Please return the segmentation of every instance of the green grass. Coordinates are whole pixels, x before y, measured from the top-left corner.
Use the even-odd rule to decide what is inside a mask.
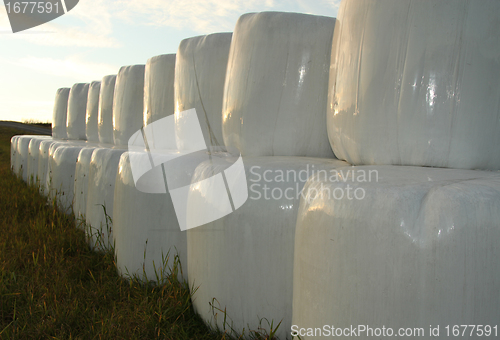
[[[193,311],[190,293],[186,285],[178,282],[175,271],[165,279],[165,284],[159,286],[142,283],[138,280],[127,281],[118,275],[112,252],[100,253],[90,250],[82,230],[75,226],[74,217],[63,214],[38,193],[38,189],[27,185],[10,172],[10,136],[21,133],[13,129],[0,127],[0,335],[0,339],[230,339],[225,332],[212,332]],[[264,331],[246,333],[249,337],[261,339],[272,338]]]

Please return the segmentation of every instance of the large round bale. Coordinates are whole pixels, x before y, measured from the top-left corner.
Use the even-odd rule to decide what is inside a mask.
[[[367,1],[345,0],[340,7],[338,26],[335,31],[330,76],[327,121],[329,136],[335,156],[352,164],[385,164],[427,166],[472,169],[500,169],[500,104],[500,27],[497,20],[500,15],[500,2],[493,0],[442,0],[426,1],[395,0]]]

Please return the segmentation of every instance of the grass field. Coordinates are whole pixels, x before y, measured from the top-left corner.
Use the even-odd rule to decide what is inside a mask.
[[[137,280],[126,280],[117,275],[113,253],[97,253],[89,249],[82,231],[75,227],[74,217],[62,214],[43,198],[35,187],[29,187],[21,180],[16,178],[10,171],[10,138],[20,131],[0,127],[0,339],[230,339],[225,332],[211,332],[193,311],[190,294],[186,284],[180,284],[176,278],[175,272],[166,279],[166,283],[160,286],[144,284]],[[247,332],[246,336],[261,339],[271,338],[264,332]]]

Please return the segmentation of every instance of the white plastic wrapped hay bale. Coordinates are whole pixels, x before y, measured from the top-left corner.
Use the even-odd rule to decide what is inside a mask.
[[[88,146],[81,149],[78,155],[76,164],[75,169],[75,174],[73,210],[77,222],[80,226],[85,220],[85,216],[87,207],[87,203],[88,181],[90,169],[90,165],[92,154],[95,148],[105,146],[100,144],[92,147]]]
[[[133,134],[142,128],[143,118],[144,78],[145,65],[122,66],[116,78],[113,102],[113,137],[115,148],[96,148],[93,152],[91,159],[89,171],[86,214],[87,234],[92,247],[99,249],[106,249],[113,243],[112,234],[112,226],[109,222],[113,220],[113,205],[115,181],[121,154],[126,151],[128,140]]]
[[[40,191],[52,199],[60,192],[64,191],[66,196],[63,200],[68,201],[68,190],[73,184],[67,181],[67,177],[71,177],[74,182],[74,172],[70,170],[65,170],[65,165],[66,161],[62,162],[61,153],[58,153],[57,160],[52,159],[55,153],[58,148],[78,147],[80,148],[87,145],[86,141],[74,140],[44,139],[39,144],[38,176],[40,183]],[[72,163],[71,158],[75,157],[74,153],[70,158],[62,158],[68,160],[70,164]],[[64,208],[69,213],[69,207],[63,204]],[[71,192],[69,196],[72,196]]]
[[[17,146],[19,135],[16,135],[11,138],[11,157],[10,159],[11,169],[15,175],[16,174],[19,172],[19,169],[17,161]]]
[[[57,90],[55,100],[53,112],[52,127],[52,138],[63,139],[67,138],[67,128],[66,124],[67,120],[67,111],[70,88],[61,88]]]
[[[500,94],[500,29],[498,25],[500,6],[499,1],[483,0],[434,1],[386,0],[374,2],[342,1],[339,13],[339,22],[335,32],[330,76],[328,110],[328,130],[332,147],[337,157],[353,164],[387,164],[428,166],[473,169],[500,169],[500,126],[499,122],[500,106],[497,99]]]
[[[66,127],[67,125],[67,138],[70,140],[86,140],[86,116],[88,93],[90,84],[86,83],[77,83],[72,86],[69,94]]]
[[[296,156],[333,157],[325,129],[326,100],[331,49],[331,41],[335,22],[334,18],[291,13],[264,12],[256,14],[247,14],[240,17],[236,25],[231,48],[224,92],[223,117],[223,133],[226,146],[238,148],[244,156]]]
[[[113,103],[116,79],[116,75],[109,75],[102,78],[100,94],[98,112],[98,128],[99,142],[109,144],[114,144],[113,135],[113,126],[112,122],[113,116]]]
[[[37,175],[40,182],[40,186],[39,189],[41,194],[48,195],[49,193],[49,184],[51,179],[47,177],[49,164],[49,157],[50,149],[53,144],[63,144],[68,142],[66,141],[56,139],[48,140],[42,140],[39,145],[38,167],[37,171]]]
[[[130,163],[129,152],[122,154],[119,165],[115,186],[114,211],[119,213],[114,213],[113,228],[113,235],[115,243],[116,260],[119,273],[126,278],[134,276],[144,281],[151,281],[160,282],[170,274],[172,267],[177,256],[182,268],[178,273],[180,279],[187,278],[187,247],[186,233],[180,230],[170,195],[167,191],[163,179],[157,184],[164,192],[148,193],[142,192],[136,188]]]
[[[88,94],[86,110],[86,139],[90,142],[99,142],[98,127],[98,116],[99,100],[101,84],[101,81],[94,81],[90,83]]]
[[[229,157],[218,161],[213,157],[213,167],[206,162],[199,166],[192,182],[202,181],[208,184],[193,185],[188,197],[187,217],[191,225],[202,225],[188,230],[188,275],[190,287],[197,289],[193,303],[196,310],[206,322],[219,327],[230,326],[239,333],[244,329],[270,328],[269,324],[259,324],[264,317],[275,327],[281,322],[276,336],[285,339],[291,326],[292,302],[293,247],[296,215],[301,190],[312,168],[343,166],[347,164],[334,158],[328,141],[325,120],[329,60],[335,19],[294,13],[258,13],[244,15],[238,21],[233,36],[226,76],[222,115],[222,131],[226,147],[237,147],[243,156],[244,172],[237,176],[224,169],[236,164],[238,159]],[[222,176],[224,170],[228,184],[243,185],[246,190],[234,190],[228,202],[223,196],[214,195],[217,176]],[[207,221],[206,217],[214,214],[220,206],[229,208],[225,216]],[[239,196],[244,192],[249,193],[246,201]],[[227,311],[226,326],[221,310]],[[243,177],[243,181],[233,179]],[[326,159],[314,156],[331,157]]]
[[[446,338],[446,325],[496,325],[500,316],[500,265],[497,259],[500,255],[500,176],[498,172],[417,167],[385,166],[357,166],[337,170],[339,176],[326,179],[312,176],[306,184],[299,208],[295,241],[294,287],[293,302],[293,324],[305,334],[307,328],[315,328],[333,324],[337,328],[364,325],[374,328],[391,328],[395,337],[400,327],[423,328],[428,338],[430,324],[434,328],[440,325],[440,338]],[[370,337],[365,331],[357,336]],[[312,335],[302,339],[315,339]]]
[[[276,327],[281,322],[277,336],[284,339],[290,330],[292,314],[293,265],[295,226],[298,206],[303,185],[309,176],[324,168],[345,167],[347,163],[334,159],[327,159],[303,157],[243,157],[244,166],[243,181],[248,193],[248,198],[241,207],[219,219],[188,230],[188,274],[190,286],[196,289],[193,302],[195,309],[205,321],[220,328],[230,326],[238,332],[248,328],[257,329],[261,318],[265,318]],[[203,219],[199,212],[207,212],[217,210],[225,196],[217,195],[216,188],[207,188],[201,185],[194,185],[188,199],[188,219]],[[211,162],[205,162],[199,166],[192,181],[201,183],[210,179],[235,163],[235,158],[213,157]],[[229,187],[233,202],[237,202],[242,190],[233,190]],[[224,316],[220,310],[227,311],[227,324],[224,326]],[[270,325],[264,324],[261,326],[269,331]]]
[[[201,36],[185,39],[180,43],[177,54],[177,61],[175,73],[175,108],[177,124],[183,124],[183,112],[195,108],[205,140],[206,145],[215,147],[224,145],[222,134],[222,119],[221,115],[224,86],[232,37],[232,33],[218,33],[205,36]],[[180,130],[177,137],[181,142],[178,148],[184,149],[183,143],[188,143],[189,135],[189,130]]]
[[[53,137],[49,136],[39,136],[31,139],[29,143],[28,150],[27,173],[27,178],[28,184],[39,185],[40,181],[38,177],[38,169],[39,149],[40,143],[44,140],[53,140]]]
[[[113,233],[117,266],[121,275],[127,277],[136,276],[145,281],[156,281],[166,276],[176,254],[176,249],[170,249],[172,244],[176,245],[180,251],[185,257],[186,237],[180,231],[172,204],[166,191],[164,182],[158,184],[165,192],[149,193],[142,192],[136,188],[130,163],[128,152],[121,155],[115,186],[114,206],[113,211],[120,211],[114,216],[113,225]],[[152,57],[147,61],[145,69],[144,100],[143,118],[145,126],[151,124],[151,133],[161,135],[173,132],[154,129],[160,119],[174,115],[174,92],[175,54],[170,54]]]
[[[89,144],[85,141],[72,140],[59,143],[58,142],[52,143],[49,147],[47,172],[48,194],[50,200],[56,198],[57,203],[64,213],[72,213],[72,208],[74,196],[75,171],[78,155],[81,149]]]
[[[130,137],[142,127],[143,119],[142,121],[143,113],[145,65],[133,65],[131,66],[125,66],[121,67],[117,76],[116,80],[113,103],[113,139],[115,145],[119,145],[126,146]]]
[[[174,113],[174,82],[176,54],[166,54],[153,57],[148,60],[145,67],[144,102],[144,126],[153,123],[153,122],[170,115]]]
[[[22,179],[26,182],[28,181],[28,176],[27,178],[28,170],[27,172],[28,164],[28,157],[29,153],[28,150],[30,141],[34,138],[39,137],[36,135],[19,135],[16,141],[15,145],[17,149],[16,156],[16,160],[15,164],[14,173],[18,175]]]

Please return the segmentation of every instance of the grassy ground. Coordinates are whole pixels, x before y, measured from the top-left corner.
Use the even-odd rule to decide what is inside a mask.
[[[160,286],[144,285],[137,281],[127,281],[118,276],[112,253],[97,253],[90,250],[84,238],[83,232],[75,227],[74,218],[61,213],[38,194],[38,190],[28,186],[22,181],[13,176],[10,170],[10,136],[21,133],[15,129],[0,128],[0,339],[229,339],[225,334],[211,332],[193,311],[189,290],[177,281],[174,273],[166,279],[166,284]],[[267,335],[253,333],[251,337],[265,339]]]

